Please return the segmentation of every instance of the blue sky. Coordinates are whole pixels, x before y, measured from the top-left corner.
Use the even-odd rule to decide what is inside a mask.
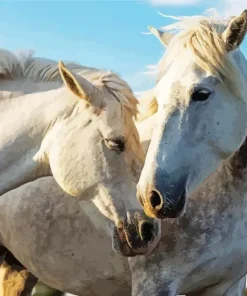
[[[233,10],[243,10],[243,0],[219,0],[215,1],[209,0],[202,1],[198,0],[170,0],[120,1],[116,0],[112,1],[82,1],[34,1],[36,0],[22,1],[0,0],[0,46],[14,51],[28,49],[35,49],[35,55],[58,60],[69,60],[76,61],[84,65],[113,70],[127,80],[135,91],[142,91],[154,86],[154,78],[143,74],[147,70],[145,65],[156,64],[164,52],[164,48],[153,36],[140,34],[147,31],[147,25],[158,27],[168,24],[168,20],[160,16],[157,12],[175,15],[187,15],[200,14],[206,9],[215,7],[215,3],[220,4],[220,9],[230,8],[233,2]],[[243,49],[247,52],[246,40]]]

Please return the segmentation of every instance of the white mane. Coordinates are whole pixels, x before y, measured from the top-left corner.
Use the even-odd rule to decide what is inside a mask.
[[[166,26],[162,26],[161,29],[175,33],[182,30],[195,30],[198,28],[198,24],[203,21],[206,21],[210,23],[214,27],[218,26],[217,31],[221,31],[222,33],[224,29],[225,29],[232,17],[224,17],[219,14],[216,9],[207,9],[202,15],[184,16],[177,16],[165,15],[160,13],[163,17],[172,19],[178,21],[174,23]]]
[[[206,10],[203,15],[187,16],[173,16],[160,14],[163,16],[176,21],[169,25],[161,27],[160,30],[174,34],[175,36],[171,41],[164,55],[153,69],[152,74],[156,74],[158,82],[165,74],[168,63],[175,59],[182,49],[186,46],[190,49],[196,58],[199,67],[211,74],[215,75],[222,82],[224,86],[230,89],[238,97],[242,98],[240,82],[238,71],[232,63],[227,58],[227,54],[221,36],[222,33],[226,28],[232,18],[233,17],[224,18],[214,9]],[[150,89],[150,94],[143,94],[141,97],[140,104],[141,114],[139,117],[139,121],[140,121],[156,113],[158,109],[158,105],[155,97]]]
[[[165,55],[160,61],[157,66],[159,79],[164,75],[164,69],[166,68],[166,64],[174,60],[184,47],[186,47],[191,51],[195,58],[198,66],[205,71],[217,77],[221,81],[223,85],[231,91],[236,94],[237,97],[241,97],[239,83],[239,72],[230,60],[222,38],[222,34],[232,18],[224,18],[220,17],[216,10],[212,10],[206,11],[205,15],[197,16],[184,16],[180,17],[166,16],[177,20],[175,23],[161,28],[163,30],[175,34],[175,36],[171,41]]]
[[[44,58],[34,57],[34,51],[24,51],[16,54],[4,49],[0,49],[0,80],[7,80],[12,81],[21,80],[38,83],[56,83],[57,87],[54,86],[54,88],[60,87],[63,83],[58,68],[58,62],[56,61]],[[133,93],[129,85],[116,74],[112,72],[83,66],[77,63],[69,62],[64,62],[66,68],[96,84],[103,85],[126,107],[136,116],[137,110],[137,104],[138,102]]]
[[[14,80],[18,78],[25,78],[37,82],[43,82],[62,81],[58,70],[57,61],[52,60],[44,58],[34,57],[34,51],[24,51],[17,53],[13,53],[9,51],[4,49],[0,49],[0,72],[1,78],[9,79]],[[72,70],[76,73],[83,71],[87,74],[97,73],[102,72],[97,69],[82,66],[76,63],[66,62],[66,67],[70,70]]]

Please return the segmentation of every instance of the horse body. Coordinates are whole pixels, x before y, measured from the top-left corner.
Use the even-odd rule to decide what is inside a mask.
[[[78,295],[110,295],[131,295],[131,276],[127,259],[114,252],[112,245],[111,233],[108,219],[98,214],[98,210],[93,203],[84,202],[82,207],[77,200],[73,199],[59,187],[53,177],[44,177],[24,185],[3,195],[0,200],[1,210],[0,218],[1,230],[1,241],[30,272],[47,284],[61,291],[65,291]]]

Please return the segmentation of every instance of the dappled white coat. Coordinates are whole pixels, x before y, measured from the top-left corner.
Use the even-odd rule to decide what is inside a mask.
[[[214,17],[199,16],[175,18],[179,22],[160,30],[150,29],[168,48],[158,65],[158,81],[154,91],[154,97],[151,106],[156,114],[151,141],[138,185],[138,195],[148,215],[159,218],[167,218],[162,223],[162,237],[157,247],[150,256],[130,259],[134,286],[132,295],[145,296],[152,295],[161,296],[174,296],[182,292],[189,296],[243,295],[245,283],[243,278],[247,271],[247,194],[246,190],[247,164],[246,122],[247,114],[247,63],[239,47],[245,36],[247,28],[247,10],[240,15],[230,20],[222,20]],[[157,192],[160,204],[153,205],[151,192]],[[183,207],[176,207],[181,197],[185,200]],[[166,215],[170,211],[177,219],[168,219]],[[168,29],[179,29],[177,36]]]

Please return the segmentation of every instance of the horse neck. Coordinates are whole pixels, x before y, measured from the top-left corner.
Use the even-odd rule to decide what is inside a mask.
[[[5,128],[0,130],[0,136],[0,195],[21,185],[34,180],[42,176],[47,176],[51,174],[49,165],[40,164],[33,160],[34,155],[38,152],[45,134],[54,124],[61,113],[65,111],[68,107],[75,103],[65,89],[58,89],[45,92],[32,94],[18,97],[7,101],[0,101],[0,108],[1,112],[0,125]]]
[[[50,82],[36,82],[23,78],[24,79],[12,80],[1,80],[0,83],[0,94],[4,93],[2,92],[8,92],[14,95],[15,93],[22,94],[27,94],[50,90],[60,88],[62,84],[60,81]],[[2,95],[0,95],[0,100],[2,97]]]
[[[246,138],[237,152],[235,152],[233,156],[226,160],[226,165],[230,167],[232,174],[232,176],[233,180],[237,181],[244,185],[247,183],[247,129],[246,132]],[[247,61],[245,57],[242,53],[242,52],[238,50],[234,54],[234,59],[236,60],[242,75],[243,79],[243,88],[245,93],[247,94]],[[245,103],[247,104],[247,95],[243,98],[245,99]],[[247,196],[247,191],[246,194]]]
[[[223,162],[221,164],[217,169],[208,179],[189,196],[186,213],[179,223],[181,228],[188,227],[188,224],[197,229],[203,228],[206,232],[207,228],[213,229],[218,227],[213,227],[213,225],[217,225],[220,227],[228,219],[235,221],[245,216],[246,217],[245,213],[247,209],[247,140],[246,138],[240,149],[235,153]]]
[[[247,183],[247,136],[239,149],[228,161],[228,165],[230,166],[232,174],[233,179],[235,179],[244,184]]]

